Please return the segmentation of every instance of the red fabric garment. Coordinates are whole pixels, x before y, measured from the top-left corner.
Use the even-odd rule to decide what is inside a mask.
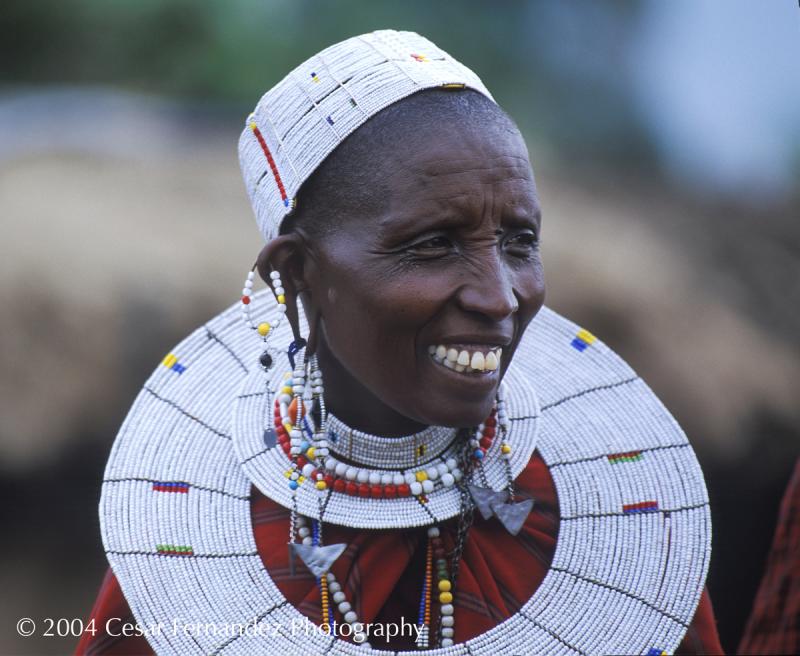
[[[477,512],[463,552],[455,597],[455,640],[460,643],[489,629],[518,610],[533,594],[547,573],[555,548],[559,516],[555,488],[547,468],[537,452],[516,481],[517,499],[533,498],[537,501],[518,537],[509,535],[494,518],[483,520]],[[344,542],[349,546],[331,568],[362,623],[416,622],[425,563],[426,529],[367,531],[324,524],[323,543]],[[258,551],[270,575],[289,602],[314,622],[321,622],[320,592],[314,578],[299,561],[295,577],[289,576],[287,543],[288,529],[288,510],[261,495],[254,487],[251,500],[251,514]],[[710,601],[705,590],[698,610],[677,654],[722,654]],[[101,631],[95,636],[85,634],[77,647],[76,654],[116,654],[153,653],[144,637],[109,637]],[[129,617],[130,613],[116,580],[109,570],[90,618],[99,629],[111,617]],[[456,519],[442,525],[442,537],[447,551],[453,547]],[[413,648],[413,639],[406,637],[405,641],[396,639],[388,646],[394,649]],[[374,648],[387,648],[382,638],[373,637],[369,639]]]
[[[738,654],[800,654],[800,459],[797,460],[791,479],[782,500],[775,534],[767,562],[766,570],[761,582],[745,632],[738,649]]]

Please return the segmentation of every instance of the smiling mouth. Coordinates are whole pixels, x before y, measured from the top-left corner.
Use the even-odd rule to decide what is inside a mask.
[[[438,344],[428,346],[428,352],[433,361],[442,366],[456,372],[473,375],[478,374],[489,375],[499,368],[502,355],[502,347],[489,345]]]

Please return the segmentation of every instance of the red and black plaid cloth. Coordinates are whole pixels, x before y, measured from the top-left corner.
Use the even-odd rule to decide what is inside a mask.
[[[775,534],[765,570],[744,635],[739,646],[738,653],[742,655],[783,654],[800,654],[800,459],[797,460],[792,477],[782,500]]]
[[[494,518],[485,521],[477,513],[463,552],[454,602],[456,641],[461,642],[488,630],[517,611],[539,586],[547,572],[554,553],[559,521],[557,498],[551,475],[539,455],[535,454],[516,482],[517,498],[534,498],[537,503],[518,536],[509,535]],[[426,529],[388,530],[360,530],[324,524],[324,543],[329,544],[345,542],[348,546],[332,568],[361,621],[367,623],[416,623],[425,563]],[[251,513],[258,551],[270,575],[288,601],[314,622],[321,622],[320,593],[313,577],[299,561],[295,576],[289,576],[287,543],[288,529],[288,510],[261,495],[254,487],[252,492]],[[722,654],[710,600],[704,591],[697,613],[677,654]],[[85,634],[77,647],[76,654],[152,654],[144,637],[117,638],[99,633],[95,636]],[[109,569],[91,616],[101,628],[109,617],[133,619],[116,580]],[[369,640],[375,648],[414,649],[413,642],[396,639],[389,645],[374,636]],[[455,519],[442,525],[442,536],[447,550],[452,548],[456,525]]]

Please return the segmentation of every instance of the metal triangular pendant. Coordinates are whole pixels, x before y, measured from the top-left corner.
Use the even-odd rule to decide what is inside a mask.
[[[526,500],[509,504],[504,503],[493,505],[492,509],[499,520],[511,535],[517,535],[521,529],[527,517],[530,513],[534,504],[534,499],[528,499]]]
[[[290,551],[298,556],[315,576],[320,577],[328,571],[333,563],[344,551],[347,545],[344,543],[322,546],[305,545],[294,543],[289,543]]]
[[[507,490],[496,491],[490,488],[486,488],[469,484],[468,490],[480,513],[485,520],[489,519],[494,513],[493,506],[503,504],[506,500],[508,496]]]

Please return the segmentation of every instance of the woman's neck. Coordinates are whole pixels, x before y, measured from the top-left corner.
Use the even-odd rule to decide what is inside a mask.
[[[416,433],[424,429],[426,425],[413,420],[399,413],[384,403],[347,371],[321,340],[318,351],[319,365],[323,372],[326,409],[350,427],[363,432],[386,437],[400,437]]]

